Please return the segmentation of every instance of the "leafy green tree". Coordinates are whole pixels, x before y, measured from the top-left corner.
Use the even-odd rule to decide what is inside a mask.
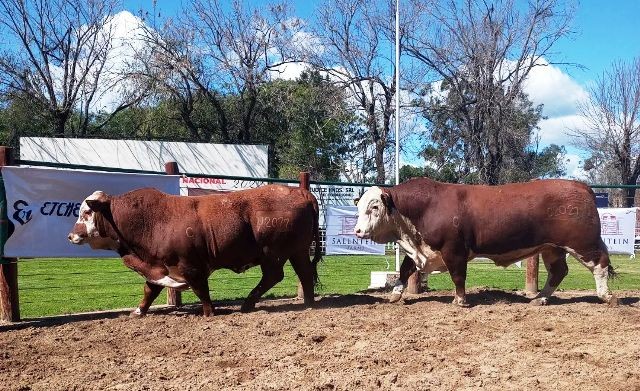
[[[261,98],[257,109],[260,113],[256,128],[255,140],[269,145],[270,175],[288,178],[297,178],[299,171],[310,171],[315,179],[336,180],[344,168],[343,157],[349,148],[348,135],[353,129],[355,118],[348,110],[344,101],[344,91],[331,83],[317,71],[306,71],[296,81],[278,80],[265,84],[260,93]]]
[[[424,105],[423,113],[428,122],[429,133],[425,148],[422,155],[428,163],[430,177],[449,182],[476,183],[500,183],[529,180],[538,177],[560,176],[564,173],[562,159],[565,153],[563,148],[555,145],[549,146],[540,151],[535,141],[537,126],[542,117],[542,105],[534,106],[523,91],[512,99],[503,101],[500,110],[500,132],[490,133],[478,133],[476,128],[468,126],[469,114],[465,109],[468,96],[461,100],[460,94],[451,93],[451,86],[447,81],[443,81],[437,94],[429,92],[430,99]],[[501,166],[494,169],[490,176],[495,179],[488,181],[487,166],[489,160]],[[496,149],[500,151],[498,160],[490,159],[491,151]],[[484,138],[492,138],[491,143],[487,143]],[[468,95],[473,95],[473,91],[469,91]],[[494,126],[490,119],[486,119]],[[486,124],[479,127],[490,126]]]

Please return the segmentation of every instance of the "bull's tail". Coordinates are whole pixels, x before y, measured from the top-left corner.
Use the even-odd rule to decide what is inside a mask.
[[[313,196],[314,220],[314,225],[313,229],[314,233],[315,248],[314,255],[312,262],[314,284],[317,285],[320,283],[317,268],[318,264],[322,259],[321,239],[320,235],[319,220],[319,207],[316,199]]]
[[[610,262],[609,265],[607,269],[608,271],[608,278],[609,280],[617,278],[619,275],[619,274],[615,269],[614,267]]]

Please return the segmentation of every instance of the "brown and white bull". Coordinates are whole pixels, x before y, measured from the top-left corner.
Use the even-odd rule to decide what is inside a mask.
[[[89,244],[92,248],[116,250],[126,265],[147,279],[142,300],[132,315],[144,315],[164,286],[181,290],[191,288],[202,302],[204,316],[214,313],[209,291],[208,278],[214,270],[225,268],[240,273],[253,266],[260,265],[263,277],[242,304],[242,311],[252,310],[260,297],[284,278],[283,265],[289,259],[302,284],[305,305],[312,305],[314,300],[314,284],[317,280],[316,266],[321,257],[320,246],[316,246],[315,258],[310,262],[309,251],[312,240],[319,244],[318,205],[314,196],[307,190],[278,185],[267,185],[259,188],[224,194],[186,197],[169,195],[152,188],[139,189],[114,197],[97,190],[85,199],[80,208],[79,217],[68,238],[74,244]]]
[[[566,253],[571,254],[592,272],[595,280],[597,295],[602,301],[614,304],[618,301],[609,291],[608,279],[613,273],[607,249],[600,236],[600,223],[593,192],[584,183],[568,180],[544,180],[495,186],[447,184],[424,178],[416,178],[390,188],[372,187],[363,194],[358,203],[358,219],[355,229],[356,236],[382,243],[396,241],[414,262],[406,258],[401,268],[399,280],[389,301],[399,301],[408,278],[416,269],[426,273],[436,270],[449,272],[455,286],[454,303],[466,307],[465,284],[468,262],[475,257],[485,257],[504,267],[524,258],[540,253],[548,273],[546,284],[533,302],[544,305],[568,272]]]

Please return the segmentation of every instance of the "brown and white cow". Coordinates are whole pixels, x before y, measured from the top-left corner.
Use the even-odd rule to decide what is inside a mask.
[[[283,265],[289,259],[302,284],[305,304],[312,305],[314,300],[314,284],[317,280],[316,266],[321,257],[320,246],[316,246],[315,258],[310,262],[309,251],[312,240],[319,244],[318,205],[314,196],[307,190],[278,185],[268,185],[258,188],[217,195],[193,196],[172,196],[150,188],[136,190],[113,197],[98,190],[85,199],[80,208],[79,217],[68,237],[73,244],[88,244],[93,248],[116,250],[123,259],[126,266],[137,272],[147,280],[142,301],[132,315],[144,315],[163,287],[182,289],[191,288],[202,302],[204,315],[212,315],[213,308],[209,293],[208,278],[214,270],[225,268],[240,273],[253,266],[260,265],[263,277],[241,306],[242,311],[252,310],[260,297],[284,278]]]
[[[465,284],[468,262],[475,257],[485,257],[504,267],[524,258],[540,253],[548,273],[547,283],[533,302],[544,305],[567,273],[566,253],[571,254],[593,273],[598,297],[605,302],[615,304],[618,300],[609,292],[608,279],[613,273],[607,249],[600,236],[600,223],[593,192],[584,183],[568,180],[540,180],[496,186],[445,184],[426,178],[416,178],[390,188],[371,187],[360,199],[355,234],[361,238],[368,238],[380,243],[396,241],[414,262],[406,258],[401,269],[401,277],[389,301],[399,300],[409,275],[417,269],[427,273],[437,270],[449,272],[455,285],[454,303],[466,307]]]

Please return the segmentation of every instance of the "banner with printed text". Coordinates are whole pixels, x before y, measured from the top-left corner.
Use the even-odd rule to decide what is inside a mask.
[[[170,194],[179,194],[179,176],[114,173],[87,171],[15,167],[2,167],[2,173],[6,194],[9,225],[9,237],[4,248],[4,257],[118,257],[114,251],[94,250],[87,245],[73,245],[66,239],[78,217],[78,211],[83,200],[97,190],[101,190],[109,194],[115,195],[143,187],[153,187]]]
[[[598,208],[600,218],[601,230],[601,236],[610,253],[628,254],[633,255],[634,253],[635,228],[636,224],[636,208]]]
[[[385,245],[376,243],[370,240],[357,238],[354,233],[354,228],[356,224],[358,215],[356,206],[346,206],[326,205],[326,255],[363,254],[385,254]]]

